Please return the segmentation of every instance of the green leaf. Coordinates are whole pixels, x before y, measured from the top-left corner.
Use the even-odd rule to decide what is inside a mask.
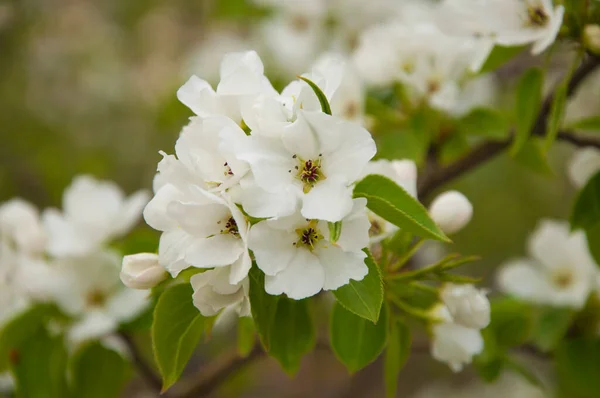
[[[311,87],[318,99],[322,109],[322,112],[328,115],[332,115],[331,107],[327,98],[320,88],[313,82],[309,79],[305,77],[300,76],[299,78],[307,83]]]
[[[256,331],[252,317],[240,317],[238,321],[237,330],[237,342],[238,352],[240,356],[244,358],[248,356],[254,347],[256,343]]]
[[[585,231],[589,250],[596,264],[600,266],[600,224],[591,228],[590,228]]]
[[[507,47],[496,45],[492,50],[490,54],[481,68],[479,72],[481,74],[489,72],[494,71],[519,54],[527,47],[524,46]]]
[[[486,331],[492,334],[497,348],[501,350],[510,348],[522,344],[527,341],[532,331],[533,325],[533,316],[532,309],[528,304],[512,299],[505,298],[496,300],[491,303],[491,322]]]
[[[359,182],[354,189],[354,197],[365,197],[368,201],[368,205],[369,209],[388,221],[398,226],[407,232],[411,232],[421,237],[450,242],[449,240],[430,217],[426,209],[414,198],[401,187],[386,177],[379,175],[369,175]]]
[[[536,137],[532,137],[524,143],[520,150],[515,156],[515,160],[520,164],[537,173],[548,176],[554,174],[548,162],[547,156],[542,138]]]
[[[496,381],[501,374],[503,370],[505,365],[505,361],[503,357],[494,358],[487,360],[482,360],[478,357],[476,357],[473,362],[474,367],[481,379],[488,383]]]
[[[102,398],[119,397],[122,389],[130,376],[130,368],[128,363],[121,355],[97,342],[86,345],[75,354],[72,360],[71,366],[72,372],[72,386],[73,396],[79,398]]]
[[[48,316],[54,309],[47,305],[37,305],[22,313],[17,315],[9,321],[4,326],[0,331],[0,373],[8,368],[11,355],[14,351],[19,349],[22,344],[41,329]]]
[[[365,250],[368,256],[365,260],[368,270],[368,274],[360,281],[351,280],[348,284],[341,287],[333,292],[338,302],[347,310],[374,323],[377,323],[383,301],[383,285],[381,271],[369,252]]]
[[[527,141],[541,106],[544,75],[542,70],[538,68],[532,68],[525,72],[519,81],[517,88],[516,105],[515,113],[516,119],[516,128],[515,137],[510,151],[512,156],[515,156],[522,148]]]
[[[495,140],[503,140],[507,138],[509,131],[509,124],[507,119],[499,112],[495,110],[487,108],[476,108],[470,112],[470,113],[458,120],[458,129],[462,134],[474,136],[479,136]]]
[[[568,85],[571,75],[569,74],[558,87],[555,92],[552,103],[550,113],[548,117],[547,129],[546,136],[545,149],[547,152],[556,139],[563,120],[566,106]]]
[[[596,398],[600,389],[600,353],[600,340],[597,339],[589,340],[581,339],[567,340],[562,342],[557,348],[555,352],[556,371],[558,378],[558,388],[564,397],[575,398]]]
[[[600,132],[600,115],[598,116],[594,116],[587,118],[581,119],[577,121],[573,122],[568,125],[567,129],[572,130],[578,130],[589,131]]]
[[[352,373],[356,372],[375,360],[380,355],[384,348],[386,343],[388,330],[388,313],[387,306],[382,306],[381,313],[379,317],[379,321],[375,324],[348,311],[335,302],[332,312],[330,330],[330,337],[332,349],[337,357],[347,368]]]
[[[539,388],[543,388],[543,384],[540,380],[539,377],[526,366],[516,359],[510,356],[507,356],[504,362],[505,366],[522,377],[528,382],[534,386]]]
[[[249,273],[250,290],[249,293],[252,315],[255,326],[263,346],[267,352],[270,350],[271,342],[271,332],[275,321],[275,317],[277,310],[278,302],[281,296],[276,296],[270,295],[266,292],[264,287],[265,283],[265,277],[263,272],[254,263]]]
[[[279,361],[285,371],[292,374],[298,370],[302,356],[311,350],[315,343],[316,334],[314,325],[309,313],[308,300],[292,300],[282,296],[269,295],[264,288],[264,273],[254,265],[250,272],[250,304],[255,326],[265,350]]]
[[[62,336],[51,337],[45,329],[41,328],[24,342],[13,355],[13,359],[10,364],[10,369],[16,383],[16,398],[64,398],[67,394],[66,374],[67,366],[67,355]]]
[[[590,179],[579,193],[576,199],[571,215],[570,220],[571,228],[574,230],[579,229],[588,230],[592,230],[600,225],[600,172],[597,173]]]
[[[533,329],[531,339],[535,345],[545,352],[552,351],[562,340],[566,335],[570,326],[574,320],[575,312],[568,308],[563,308],[547,307],[541,309],[537,315],[537,319]]]
[[[177,381],[199,342],[204,331],[205,319],[193,304],[192,299],[193,290],[190,284],[178,284],[166,289],[159,299],[154,312],[154,318],[152,328],[152,340],[155,359],[163,379],[163,392]]]
[[[283,297],[281,297],[277,303],[277,308],[273,324],[271,325],[270,338],[271,345],[270,346],[269,354],[278,360],[285,371],[290,374],[296,373],[299,368],[302,357],[307,353],[311,351],[314,346],[316,339],[316,331],[308,309],[309,300],[294,300]]]
[[[384,368],[384,375],[386,391],[386,397],[391,398],[396,397],[398,382],[398,375],[408,359],[411,348],[411,334],[410,330],[406,324],[399,320],[391,321],[385,357]]]
[[[341,234],[342,230],[342,223],[343,222],[339,221],[334,223],[332,222],[328,222],[329,233],[330,235],[330,241],[335,244],[338,240]]]
[[[442,165],[447,165],[461,158],[470,150],[470,146],[466,136],[461,132],[454,132],[451,136],[444,140],[441,146],[439,153],[439,160]]]

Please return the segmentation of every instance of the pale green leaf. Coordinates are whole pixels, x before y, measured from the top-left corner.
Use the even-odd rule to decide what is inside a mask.
[[[378,322],[375,324],[348,311],[335,302],[331,316],[330,335],[331,345],[334,352],[337,357],[346,367],[352,373],[356,372],[375,360],[381,353],[386,345],[388,329],[388,315],[387,306],[382,306],[381,312]]]
[[[531,338],[532,342],[543,351],[548,352],[555,348],[565,336],[574,319],[575,313],[571,308],[564,308],[548,307],[540,309],[536,315],[536,319]]]
[[[265,277],[263,272],[254,263],[249,273],[250,290],[249,293],[252,315],[254,323],[262,344],[267,352],[270,350],[271,340],[271,332],[274,323],[277,310],[277,306],[280,296],[269,295],[265,290]]]
[[[544,77],[543,71],[538,68],[531,68],[523,74],[518,83],[515,105],[516,131],[512,146],[510,151],[513,156],[519,152],[528,140],[532,128],[535,122],[542,103],[542,93]]]
[[[398,385],[398,375],[408,359],[411,348],[411,333],[409,327],[403,322],[399,320],[391,321],[386,350],[384,366],[384,375],[387,398],[395,398]]]
[[[330,237],[330,241],[333,243],[336,243],[341,235],[342,229],[342,223],[343,222],[340,221],[336,222],[329,222],[328,225]]]
[[[348,284],[341,287],[333,292],[337,300],[343,307],[357,315],[376,323],[378,319],[383,301],[383,286],[381,272],[380,268],[375,262],[371,255],[367,252],[368,256],[365,260],[368,270],[368,274],[360,281],[351,280]]]
[[[487,108],[476,108],[465,116],[458,120],[458,130],[463,134],[468,135],[485,137],[494,140],[503,140],[507,138],[509,131],[509,123],[505,116],[495,110]]]
[[[417,199],[414,198],[401,187],[391,180],[381,175],[369,175],[362,180],[355,186],[354,193],[354,197],[365,197],[368,201],[368,208],[383,218],[406,231],[411,232],[418,236],[448,242],[450,241],[430,217],[428,212]]]
[[[525,46],[514,46],[508,47],[496,45],[492,50],[485,62],[479,71],[480,75],[481,74],[494,71],[515,57],[522,52],[525,48]]]
[[[556,371],[558,378],[558,388],[561,397],[580,398],[597,398],[600,390],[600,360],[600,341],[598,338],[590,339],[579,338],[572,340],[564,340],[557,348],[555,352],[555,357]]]
[[[515,156],[515,160],[521,165],[533,171],[542,175],[548,176],[554,174],[548,162],[547,154],[544,147],[544,143],[542,139],[538,137],[532,137],[524,143],[520,150]]]
[[[252,317],[240,317],[238,321],[237,330],[237,342],[238,352],[241,357],[247,357],[250,353],[254,347],[256,343],[256,331]]]
[[[166,289],[159,299],[155,309],[152,330],[152,340],[155,359],[163,379],[163,391],[173,385],[179,378],[202,336],[204,329],[204,318],[193,304],[192,299],[193,290],[190,284],[177,284]]]
[[[567,129],[572,130],[578,130],[587,131],[600,132],[600,115],[594,116],[587,118],[581,119],[571,123],[568,125]]]
[[[71,363],[72,376],[71,380],[73,396],[79,398],[102,398],[119,397],[122,389],[130,376],[130,367],[128,363],[121,355],[97,342],[83,346],[79,351],[75,353]]]
[[[567,98],[568,83],[570,80],[570,74],[558,87],[555,91],[547,124],[545,148],[547,152],[556,139],[563,120],[566,106]]]
[[[66,378],[67,370],[67,354],[62,335],[51,337],[45,329],[41,328],[25,341],[23,341],[19,348],[12,353],[13,359],[10,364],[10,369],[16,383],[16,398],[63,398],[68,395]]]

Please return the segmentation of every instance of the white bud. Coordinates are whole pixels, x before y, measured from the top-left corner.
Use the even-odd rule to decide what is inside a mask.
[[[596,55],[600,54],[600,25],[593,25],[589,24],[584,27],[583,34],[583,42],[586,48]]]
[[[577,151],[572,158],[568,167],[568,174],[571,181],[578,189],[584,186],[590,178],[600,170],[600,151],[594,148],[588,147]]]
[[[438,196],[431,205],[429,211],[431,216],[445,234],[453,234],[457,232],[467,225],[471,219],[473,212],[473,207],[467,198],[461,193],[457,191],[448,191]]]
[[[431,349],[431,354],[436,360],[447,363],[454,372],[458,372],[462,370],[463,366],[471,362],[473,356],[479,354],[483,350],[484,346],[483,338],[478,330],[470,328],[454,323],[440,323],[433,325],[432,330],[433,337]]]
[[[158,255],[151,253],[141,253],[130,255],[123,257],[122,268],[120,275],[122,283],[130,288],[143,290],[152,288],[167,278],[167,271],[159,265]]]
[[[490,323],[490,303],[486,296],[487,292],[485,290],[476,288],[472,285],[459,285],[448,283],[441,288],[440,295],[442,300],[448,309],[455,323],[460,324],[466,327],[477,329],[483,329]]]

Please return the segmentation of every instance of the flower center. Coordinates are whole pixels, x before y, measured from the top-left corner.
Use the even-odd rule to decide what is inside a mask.
[[[228,162],[225,162],[223,166],[224,166],[224,175],[226,176],[230,176],[234,175],[234,174],[231,169],[231,168],[228,164]]]
[[[233,217],[230,217],[225,223],[224,228],[220,230],[221,235],[222,234],[230,234],[236,237],[239,237],[239,231],[237,223]],[[222,222],[220,221],[217,223],[219,224]]]
[[[369,221],[371,221],[371,225],[369,229],[369,236],[373,237],[381,234],[385,231],[382,224],[379,220],[373,219]]]
[[[552,276],[552,280],[555,285],[561,289],[565,289],[572,285],[574,278],[573,274],[570,269],[559,269],[554,272]]]
[[[319,157],[315,160],[304,160],[300,158],[296,155],[292,155],[294,159],[298,159],[299,165],[294,168],[298,171],[296,176],[303,184],[303,189],[304,193],[308,193],[315,185],[318,182],[325,179],[325,175],[321,172],[321,160],[322,154],[319,154]],[[291,170],[288,171],[291,173]]]
[[[528,10],[528,21],[531,26],[541,27],[546,25],[549,19],[548,15],[545,11],[541,5],[537,4],[528,7],[527,12]]]
[[[106,301],[106,294],[100,290],[99,289],[95,289],[91,291],[90,291],[87,296],[86,298],[86,302],[89,307],[99,307],[103,305]]]
[[[297,229],[296,232],[298,236],[298,241],[294,242],[295,247],[302,246],[307,247],[310,251],[314,250],[315,246],[320,240],[324,239],[324,236],[320,232],[317,227],[317,221],[312,219],[306,227]]]

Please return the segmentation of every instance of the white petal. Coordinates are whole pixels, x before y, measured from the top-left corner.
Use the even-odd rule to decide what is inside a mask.
[[[149,291],[137,290],[127,288],[123,288],[109,298],[106,304],[107,311],[113,318],[119,322],[126,322],[132,320],[143,312],[150,304]]]
[[[532,263],[526,260],[514,260],[505,264],[500,270],[497,277],[498,283],[501,290],[522,299],[544,304],[550,303],[555,290],[549,281],[547,275],[543,274],[539,267]]]
[[[185,259],[185,254],[189,249],[194,241],[194,238],[184,231],[180,229],[176,229],[176,230],[165,232],[161,235],[159,243],[159,259],[160,265],[164,267],[175,277],[183,270],[189,268],[190,264]]]
[[[479,330],[468,328],[452,323],[441,323],[433,326],[433,331],[434,337],[431,352],[432,356],[439,361],[446,362],[451,368],[455,372],[461,371],[464,365],[470,363],[473,356],[479,353],[483,350],[484,343]]]
[[[544,219],[539,222],[534,232],[530,235],[528,243],[528,251],[533,258],[539,261],[544,266],[551,269],[571,264],[566,244],[569,239],[569,226],[567,222]]]
[[[587,147],[577,151],[571,159],[568,168],[568,174],[572,183],[578,188],[582,188],[589,180],[593,176],[600,170],[600,151],[595,148]]]
[[[331,178],[318,182],[303,198],[302,215],[309,219],[316,219],[334,222],[340,221],[351,212],[353,206],[351,188],[345,185],[345,182]]]
[[[293,245],[298,239],[296,232],[287,232],[275,229],[270,226],[268,221],[262,221],[251,227],[248,238],[248,246],[254,253],[258,267],[268,275],[274,275],[288,267],[298,249]]]
[[[98,338],[106,335],[116,330],[118,326],[117,321],[102,311],[93,311],[88,313],[81,319],[72,326],[68,336],[71,344],[78,344],[84,341]]]
[[[266,275],[265,280],[265,289],[268,294],[277,295],[284,293],[290,298],[298,300],[315,295],[322,290],[325,279],[324,270],[316,256],[306,249],[297,249],[294,257],[286,268],[274,276]]]
[[[346,251],[358,251],[368,246],[369,242],[369,231],[371,224],[367,215],[366,208],[367,199],[363,198],[353,199],[353,207],[351,213],[343,219],[341,235],[336,243]]]
[[[140,219],[142,215],[142,211],[150,200],[150,195],[148,191],[140,190],[129,197],[125,200],[118,215],[114,221],[115,223],[113,237],[117,237],[130,231]]]
[[[98,242],[96,238],[89,236],[86,232],[76,229],[75,225],[66,220],[58,210],[54,209],[46,209],[42,215],[42,222],[48,234],[47,250],[51,255],[59,257],[70,255],[81,255],[91,251]]]
[[[233,285],[238,284],[247,277],[250,270],[252,266],[252,261],[249,254],[246,249],[242,254],[231,266],[229,277],[229,283]]]
[[[368,269],[364,261],[366,255],[363,251],[351,252],[345,252],[340,248],[332,246],[327,248],[318,250],[317,254],[325,274],[325,278],[323,286],[323,290],[334,290],[344,285],[348,284],[351,279],[359,281],[363,279],[368,274]]]
[[[209,238],[203,239],[195,239],[193,243],[186,253],[185,259],[192,265],[196,267],[203,268],[216,267],[229,265],[236,261],[243,252],[243,245],[240,239],[228,234],[220,234]]]
[[[180,200],[184,197],[182,193],[176,186],[170,184],[166,184],[160,188],[156,194],[143,210],[143,215],[146,223],[156,230],[163,231],[169,230],[177,227],[177,224],[167,212],[168,205],[172,202]]]

